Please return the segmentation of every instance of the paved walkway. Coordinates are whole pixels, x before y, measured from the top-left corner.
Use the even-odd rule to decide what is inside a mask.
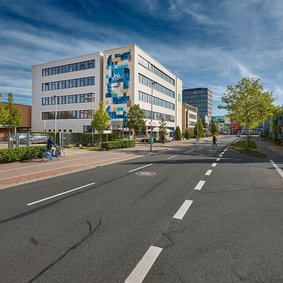
[[[268,158],[271,159],[274,157],[283,158],[283,146],[281,146],[274,144],[269,141],[261,140],[260,142],[259,138],[255,138],[254,141],[256,142],[257,146],[257,150],[267,155]]]
[[[88,169],[128,160],[152,154],[168,151],[177,150],[192,144],[196,143],[195,138],[188,141],[175,141],[164,144],[154,144],[152,153],[150,151],[150,144],[137,144],[135,148],[120,149],[108,151],[90,151],[86,149],[65,149],[66,155],[65,159],[59,162],[57,159],[44,162],[40,159],[27,161],[0,164],[0,189],[6,188],[12,186],[55,176]],[[271,144],[270,142],[256,140],[258,150],[266,154],[271,159],[275,159],[275,157],[283,158],[283,147]],[[212,142],[210,137],[201,139],[198,143],[201,144]]]
[[[177,150],[185,146],[195,143],[194,139],[187,141],[176,141],[164,144],[154,144],[151,153],[149,144],[137,144],[135,148],[130,148],[107,151],[90,151],[87,149],[65,149],[66,155],[65,159],[61,161],[55,159],[44,162],[40,159],[9,163],[1,164],[0,162],[0,189],[6,188],[12,186],[51,177],[69,173],[93,168],[127,160],[161,152],[169,150]],[[207,139],[202,139],[199,143],[203,143]]]

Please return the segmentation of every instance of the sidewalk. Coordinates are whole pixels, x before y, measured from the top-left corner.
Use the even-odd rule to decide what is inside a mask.
[[[0,164],[0,189],[2,189],[16,185],[30,182],[61,175],[102,166],[148,155],[168,151],[177,150],[196,142],[192,139],[188,141],[175,141],[163,144],[155,143],[152,148],[152,152],[150,152],[150,144],[138,144],[133,148],[118,149],[109,151],[90,151],[87,149],[65,149],[66,155],[65,159],[60,162],[56,159],[45,162],[42,161],[42,159],[30,160],[20,162],[6,163]],[[206,139],[201,139],[200,144],[206,141]]]
[[[270,141],[262,140],[260,142],[259,138],[255,138],[254,140],[257,146],[258,151],[262,152],[262,153],[266,154],[269,159],[279,158],[282,159],[283,157],[283,147],[272,143]]]

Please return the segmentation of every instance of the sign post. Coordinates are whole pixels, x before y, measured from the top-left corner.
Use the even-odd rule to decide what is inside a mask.
[[[257,129],[259,134],[259,135],[260,140],[259,138],[260,142],[261,140],[261,135],[263,131],[263,126],[261,125],[259,125]]]

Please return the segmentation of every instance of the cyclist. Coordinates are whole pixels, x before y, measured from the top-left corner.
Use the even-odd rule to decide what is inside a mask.
[[[53,154],[51,155],[55,155],[56,145],[57,144],[53,143],[52,135],[51,137],[50,135],[47,141],[47,150],[48,150]]]

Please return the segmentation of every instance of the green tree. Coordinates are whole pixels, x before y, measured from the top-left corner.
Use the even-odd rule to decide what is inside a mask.
[[[211,132],[213,135],[217,135],[218,133],[218,128],[215,122],[212,120],[211,127]]]
[[[221,100],[223,104],[218,106],[219,108],[226,109],[231,120],[236,120],[239,125],[245,126],[246,130],[246,138],[247,136],[246,144],[246,148],[249,150],[248,143],[250,136],[250,130],[252,127],[256,127],[262,122],[268,119],[272,115],[274,107],[273,105],[274,99],[271,92],[265,91],[263,86],[260,82],[260,78],[244,78],[233,87],[228,85],[225,93]]]
[[[182,137],[181,131],[179,126],[177,126],[174,132],[174,134],[175,140],[180,141]]]
[[[184,138],[188,140],[189,138],[190,140],[190,132],[188,128],[186,128],[186,130],[184,134]]]
[[[8,96],[8,101],[7,108],[8,116],[6,122],[8,128],[12,129],[12,128],[14,129],[20,126],[22,121],[22,115],[19,109],[16,108],[14,104],[13,97],[13,93],[9,93]]]
[[[10,130],[13,129],[16,131],[16,128],[20,126],[22,121],[22,114],[20,110],[14,105],[14,101],[13,97],[14,97],[13,93],[9,93],[8,96],[8,103],[6,104],[1,104],[0,111],[0,123]],[[0,94],[0,97],[2,97],[2,94]]]
[[[8,115],[7,108],[5,104],[0,103],[0,125],[4,125],[2,126],[6,125],[6,123]],[[2,94],[0,92],[0,98],[2,98]]]
[[[145,127],[144,113],[143,111],[138,104],[134,104],[129,110],[127,117],[127,127],[132,130],[133,130],[133,141],[135,138],[135,131],[137,131]]]
[[[99,106],[99,110],[96,111],[94,115],[93,119],[91,123],[92,128],[96,129],[100,135],[100,148],[101,146],[103,130],[107,128],[110,124],[110,119],[109,114],[105,111],[104,104],[103,102],[100,102]]]
[[[202,121],[203,120],[199,117],[198,116],[197,122],[194,128],[194,135],[199,138],[202,137],[204,137],[204,129]]]
[[[162,117],[159,122],[159,131],[160,137],[164,136],[165,138],[167,127],[167,123],[165,121],[164,117]]]

